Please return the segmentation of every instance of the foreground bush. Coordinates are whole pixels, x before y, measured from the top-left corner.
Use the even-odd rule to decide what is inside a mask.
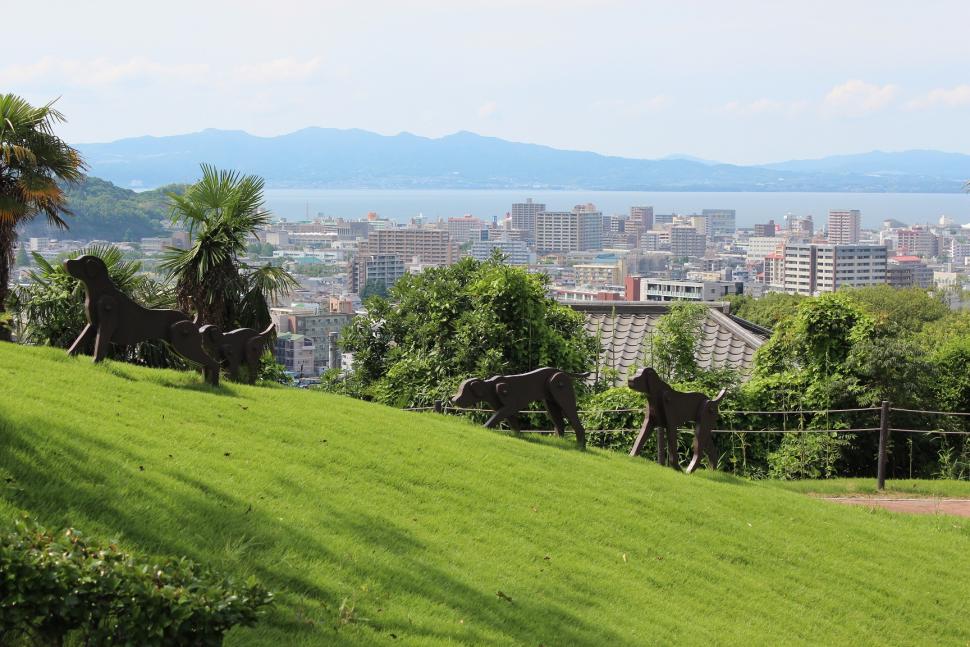
[[[18,521],[12,531],[0,536],[0,645],[60,645],[64,643],[138,645],[221,645],[224,633],[236,625],[253,625],[272,600],[272,594],[253,581],[241,587],[188,560],[172,558],[157,562],[123,553],[114,546],[100,546],[89,543],[73,528],[57,535],[26,521]]]

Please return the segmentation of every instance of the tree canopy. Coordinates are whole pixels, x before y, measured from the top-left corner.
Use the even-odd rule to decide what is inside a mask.
[[[506,265],[498,257],[483,262],[466,258],[449,267],[428,269],[418,275],[405,275],[390,289],[388,298],[372,297],[365,302],[366,314],[355,318],[342,335],[342,347],[355,354],[355,378],[373,398],[398,406],[427,405],[436,399],[448,399],[460,381],[468,377],[523,372],[544,366],[555,366],[572,372],[588,371],[597,357],[596,341],[585,333],[582,315],[546,296],[547,277]]]

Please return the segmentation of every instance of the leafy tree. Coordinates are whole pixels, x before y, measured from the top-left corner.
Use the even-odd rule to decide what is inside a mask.
[[[848,289],[840,292],[862,308],[872,319],[875,333],[880,336],[892,337],[919,333],[926,324],[941,320],[948,316],[950,311],[940,296],[919,288],[894,288],[888,285],[879,285],[860,288]]]
[[[243,176],[234,171],[220,171],[212,166],[202,164],[202,179],[189,187],[183,195],[170,193],[173,223],[187,226],[193,238],[193,245],[186,250],[169,249],[160,267],[174,278],[179,307],[187,312],[196,311],[203,322],[227,329],[239,326],[262,328],[269,324],[268,302],[297,286],[295,279],[281,267],[270,265],[254,267],[245,264],[239,259],[247,252],[246,237],[257,234],[269,222],[270,216],[263,206],[263,179],[252,175]]]
[[[582,315],[546,296],[548,280],[544,275],[530,274],[523,269],[508,266],[495,259],[480,262],[466,257],[451,267],[429,269],[417,275],[405,275],[390,289],[389,298],[371,297],[365,302],[367,314],[356,317],[343,332],[342,347],[354,353],[355,380],[378,400],[398,406],[423,405],[452,395],[457,384],[466,377],[522,372],[543,366],[554,366],[573,372],[588,370],[598,353],[594,340],[585,333]]]
[[[694,380],[699,373],[695,357],[701,334],[701,326],[707,314],[707,307],[700,303],[685,301],[676,301],[671,303],[668,313],[661,317],[651,341],[650,359],[657,371],[668,381],[683,382]]]
[[[30,263],[30,258],[28,254],[24,245],[20,245],[18,249],[15,261],[15,265],[19,267],[27,267]]]
[[[729,297],[728,300],[731,305],[731,314],[766,328],[772,329],[784,319],[794,314],[797,307],[806,297],[802,295],[773,292],[756,299],[749,295],[744,295]]]
[[[84,164],[78,152],[54,134],[54,126],[63,120],[63,115],[54,109],[51,103],[36,108],[20,97],[12,94],[1,94],[0,99],[0,315],[4,312],[8,296],[10,269],[13,259],[13,248],[17,235],[17,227],[42,214],[52,226],[67,228],[62,216],[68,213],[63,190],[59,182],[75,183],[81,180]],[[9,339],[4,328],[0,328],[0,339]]]

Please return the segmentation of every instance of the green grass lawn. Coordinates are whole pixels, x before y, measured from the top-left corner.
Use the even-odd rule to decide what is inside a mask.
[[[878,492],[875,478],[841,478],[839,479],[795,481],[777,481],[775,485],[791,491],[824,496],[852,496],[861,495],[870,496],[903,497],[907,496],[917,498],[925,497],[970,498],[970,481],[944,480],[887,480],[885,489],[882,493]]]
[[[910,516],[835,505],[777,487],[704,472],[688,476],[619,454],[576,451],[569,442],[521,440],[435,414],[408,413],[339,397],[298,390],[228,385],[212,390],[196,375],[69,359],[63,351],[0,346],[0,514],[8,517],[23,509],[48,527],[75,526],[94,538],[116,540],[129,549],[152,554],[182,554],[241,577],[254,575],[279,595],[275,609],[256,627],[233,630],[227,645],[410,644],[578,645],[709,644],[895,644],[968,645],[970,631],[970,520],[940,516]]]

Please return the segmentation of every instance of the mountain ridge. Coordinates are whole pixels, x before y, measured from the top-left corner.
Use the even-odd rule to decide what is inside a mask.
[[[874,152],[754,165],[735,165],[678,154],[652,160],[564,149],[460,131],[434,139],[403,131],[395,135],[383,135],[360,129],[310,127],[277,136],[261,137],[239,130],[208,129],[179,135],[133,137],[105,143],[77,144],[89,164],[91,174],[124,187],[151,187],[195,180],[201,161],[263,176],[272,188],[395,189],[568,189],[577,190],[919,192],[958,192],[970,174],[970,155],[937,151]]]

